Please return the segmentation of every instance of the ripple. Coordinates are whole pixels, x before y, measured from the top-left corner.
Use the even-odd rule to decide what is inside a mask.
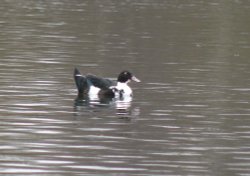
[[[77,169],[81,169],[94,170],[109,171],[144,171],[147,169],[140,168],[136,168],[120,167],[113,167],[97,166],[99,165],[94,166],[90,166],[84,165],[86,166],[79,166],[76,165],[72,166],[65,166],[65,167]]]
[[[52,171],[40,169],[35,169],[29,168],[25,169],[19,168],[21,169],[15,168],[2,168],[1,171],[1,173],[6,174],[17,174],[15,173],[23,174],[32,174],[37,173],[35,174],[44,173],[56,173],[59,171]]]
[[[163,153],[151,153],[154,155],[169,156],[201,156],[202,154],[195,152],[165,152]]]
[[[61,161],[57,160],[39,160],[37,161],[36,162],[36,163],[43,164],[59,165],[64,164],[74,164],[74,162],[70,161],[65,161],[59,160]]]
[[[178,107],[208,107],[208,105],[196,104],[175,104],[171,106]]]
[[[113,131],[117,129],[115,128],[85,128],[80,130],[84,131]]]
[[[181,127],[176,126],[172,126],[164,125],[166,126],[160,125],[150,125],[153,127],[157,127],[171,129],[177,129]]]

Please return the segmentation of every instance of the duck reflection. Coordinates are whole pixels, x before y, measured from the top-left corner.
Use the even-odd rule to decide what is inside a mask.
[[[133,98],[131,96],[125,97],[124,96],[112,98],[106,97],[99,97],[87,95],[80,95],[82,96],[77,95],[79,96],[75,99],[74,108],[76,112],[80,113],[92,111],[98,112],[102,110],[104,107],[104,109],[108,109],[112,111],[115,110],[115,114],[123,118],[129,118],[137,116],[139,116],[140,112],[140,109],[137,107],[132,107],[132,102]]]
[[[115,100],[116,113],[119,115],[124,115],[129,114],[129,113],[131,109],[131,107],[132,97],[120,97],[116,99]]]

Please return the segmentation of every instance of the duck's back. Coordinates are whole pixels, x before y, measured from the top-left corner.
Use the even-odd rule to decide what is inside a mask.
[[[109,89],[111,86],[115,86],[116,84],[116,82],[109,79],[99,77],[94,75],[88,74],[86,77],[87,80],[94,86],[99,88],[103,90]]]

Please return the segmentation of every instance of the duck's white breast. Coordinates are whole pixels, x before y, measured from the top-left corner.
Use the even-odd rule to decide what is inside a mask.
[[[127,95],[132,96],[132,89],[125,83],[119,83],[118,81],[116,88],[117,89],[120,91],[123,91],[123,95]]]

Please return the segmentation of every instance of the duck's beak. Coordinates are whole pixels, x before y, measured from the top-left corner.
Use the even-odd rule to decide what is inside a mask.
[[[141,82],[139,79],[134,76],[132,76],[131,80],[135,81],[136,82]]]

